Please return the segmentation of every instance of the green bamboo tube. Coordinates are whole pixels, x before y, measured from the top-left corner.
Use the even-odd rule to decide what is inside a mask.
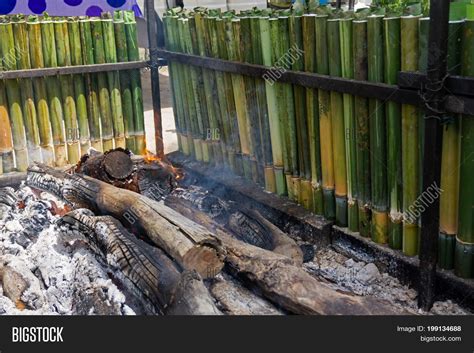
[[[66,137],[64,129],[64,114],[62,102],[62,90],[58,76],[45,77],[47,93],[49,104],[49,111],[55,156],[55,162],[56,166],[61,167],[67,165],[68,161],[66,142]],[[41,23],[41,32],[43,56],[44,63],[41,63],[41,59],[38,60],[38,67],[43,66],[47,68],[56,67],[58,66],[56,50],[55,33],[54,24],[49,17],[45,17]]]
[[[145,155],[147,151],[146,143],[145,122],[142,87],[140,70],[130,70],[131,85],[132,89],[134,118],[135,118],[134,124],[136,140],[136,154]],[[137,27],[134,11],[125,11],[124,16],[126,35],[127,40],[128,60],[131,61],[136,61],[140,60],[138,40]]]
[[[387,134],[387,166],[388,188],[390,209],[389,218],[388,237],[390,247],[394,249],[402,249],[402,234],[403,230],[402,225],[403,218],[402,207],[402,157],[400,148],[401,144],[401,108],[399,104],[392,102],[387,102],[386,106]],[[396,17],[384,18],[384,39],[385,83],[395,85],[398,83],[398,73],[400,70],[400,18]]]
[[[202,159],[202,146],[199,142],[199,136],[198,111],[196,103],[195,93],[198,92],[193,88],[196,84],[196,77],[193,78],[191,71],[191,67],[188,65],[182,65],[184,74],[183,81],[185,86],[186,98],[188,102],[187,106],[188,110],[188,141],[191,148],[191,154],[196,160],[201,161]],[[188,53],[188,42],[186,39],[186,24],[189,19],[183,18],[178,18],[178,30],[180,41],[180,51],[184,53]]]
[[[273,80],[266,79],[265,85],[266,91],[268,115],[271,139],[273,163],[275,179],[275,192],[281,196],[286,195],[286,181],[284,175],[284,147],[280,122],[280,115],[278,106],[277,89],[277,85]],[[260,30],[262,50],[263,60],[263,65],[270,67],[273,65],[273,52],[277,50],[273,44],[273,37],[279,33],[277,29],[276,34],[272,33],[278,28],[278,20],[274,18],[262,17],[260,20]]]
[[[107,73],[107,79],[109,87],[109,91],[111,100],[112,119],[113,125],[115,148],[126,148],[124,119],[122,103],[120,80],[120,75],[118,71],[111,71]],[[111,13],[103,13],[101,19],[103,29],[103,33],[105,54],[105,59],[106,63],[117,63],[117,52],[113,19]]]
[[[247,179],[252,179],[252,173],[251,160],[254,160],[252,141],[250,137],[250,127],[247,109],[247,102],[245,92],[245,83],[242,75],[232,74],[232,82],[237,116],[238,128],[241,146],[244,175]],[[228,48],[229,59],[235,61],[241,61],[240,44],[240,19],[225,19],[227,44]]]
[[[184,115],[183,108],[183,104],[181,100],[181,91],[179,87],[179,80],[176,66],[175,62],[171,61],[168,64],[170,77],[170,81],[172,94],[173,109],[175,120],[176,130],[178,141],[178,147],[180,152],[185,153],[184,148],[183,139],[184,137],[182,133],[184,122],[183,124]],[[166,13],[163,17],[163,21],[165,36],[165,47],[167,50],[174,51],[175,41],[174,35],[171,26],[171,14]],[[133,115],[133,109],[132,112]]]
[[[51,125],[46,82],[45,78],[42,77],[38,78],[33,78],[33,82],[34,96],[36,108],[42,159],[43,163],[49,166],[53,166],[55,164],[55,160],[52,135],[51,130]],[[37,16],[29,16],[27,24],[27,33],[29,43],[34,43],[34,45],[29,45],[29,56],[32,69],[44,68],[43,45],[42,46],[41,26]]]
[[[64,122],[66,134],[66,139],[68,155],[68,160],[70,164],[76,164],[80,159],[79,127],[78,122],[73,79],[72,75],[61,75],[59,79],[61,89],[64,117]],[[71,50],[69,40],[69,35],[67,21],[59,18],[58,20],[54,21],[54,31],[56,46],[57,64],[62,67],[67,66],[71,66]]]
[[[25,127],[22,109],[22,103],[20,87],[18,80],[6,80],[5,84],[7,96],[9,113],[13,140],[13,145],[15,153],[16,167],[18,171],[26,171],[28,167],[28,157],[27,142],[25,134]],[[8,71],[17,69],[16,64],[16,52],[13,33],[13,27],[11,23],[6,23],[7,19],[2,18],[0,22],[0,32],[1,44],[0,42],[3,60],[3,70]]]
[[[194,103],[193,111],[195,115],[193,121],[193,141],[196,153],[196,158],[199,162],[204,160],[204,145],[203,140],[204,136],[203,117],[203,104],[205,104],[205,99],[203,102],[201,95],[202,91],[199,84],[198,68],[191,66],[187,66],[190,88],[189,97],[192,99],[190,104]],[[188,54],[193,54],[193,49],[191,27],[192,18],[183,18],[180,23],[182,24],[182,39],[184,42],[184,52]]]
[[[299,188],[298,175],[298,157],[297,132],[295,114],[295,105],[292,85],[287,83],[277,83],[280,90],[280,97],[279,101],[281,110],[280,121],[286,148],[283,150],[286,152],[285,165],[285,175],[287,184],[288,198],[298,201]],[[278,56],[274,56],[274,66],[281,67],[285,70],[292,69],[288,63],[289,43],[289,18],[286,16],[280,16],[278,19],[278,30],[279,34],[275,37],[275,42],[279,44],[279,52]]]
[[[456,239],[458,233],[459,199],[460,144],[461,134],[460,128],[461,124],[461,116],[453,115],[450,122],[443,126],[443,139],[441,173],[441,188],[443,191],[440,196],[440,227],[438,251],[438,263],[441,268],[450,269],[454,268],[454,258]],[[461,60],[463,20],[459,21],[450,21],[449,28],[448,57],[448,69],[450,74],[457,75],[461,73],[460,66]]]
[[[357,168],[357,192],[358,206],[359,232],[363,237],[371,237],[371,170],[370,161],[371,157],[370,148],[370,128],[369,105],[368,99],[356,95],[355,100],[356,138],[357,148],[356,164]],[[354,76],[355,80],[368,81],[368,61],[367,30],[368,24],[367,20],[355,20],[353,23],[353,40],[354,62]]]
[[[236,154],[240,149],[240,144],[236,130],[235,132],[236,122],[236,114],[234,98],[232,86],[232,79],[229,73],[215,71],[215,86],[211,89],[215,92],[213,98],[217,95],[218,107],[215,107],[215,113],[221,117],[225,147],[225,152],[227,163],[233,171],[239,174],[238,165],[238,158]],[[227,49],[225,43],[225,25],[222,19],[218,19],[215,17],[206,17],[202,24],[206,48],[207,55],[211,57],[224,59],[228,58],[227,53]]]
[[[387,156],[385,110],[383,103],[379,100],[373,99],[369,99],[370,128],[371,169],[372,195],[372,240],[383,245],[388,242],[388,213],[389,209],[387,183]],[[383,82],[384,77],[383,28],[383,16],[368,16],[368,77],[370,82]]]
[[[358,208],[358,202],[357,198],[358,194],[357,181],[357,156],[356,133],[356,123],[354,97],[348,94],[343,94],[344,114],[344,124],[346,135],[346,143],[345,147],[346,153],[347,189],[348,225],[349,230],[357,233],[359,229]],[[340,22],[340,31],[341,61],[342,77],[349,79],[354,79],[354,68],[352,19],[342,19]]]
[[[297,137],[298,167],[300,188],[300,192],[298,196],[298,202],[309,210],[314,210],[313,197],[310,148],[308,122],[306,108],[306,90],[304,87],[295,85],[293,88],[294,94],[294,101]],[[303,51],[304,47],[303,38],[303,16],[291,16],[289,19],[290,44],[289,57],[293,63],[291,69],[295,71],[305,71],[305,66]],[[314,122],[313,120],[310,125],[313,126]],[[298,179],[294,182],[298,183]]]
[[[179,96],[181,119],[181,136],[182,134],[181,144],[183,148],[183,152],[185,155],[192,156],[194,149],[194,145],[192,139],[190,128],[189,107],[188,108],[190,102],[187,98],[187,86],[184,65],[180,63],[174,63],[177,84],[180,88]],[[178,16],[169,16],[169,26],[170,38],[172,38],[172,45],[173,51],[180,52],[181,50],[181,45],[179,33]]]
[[[26,135],[29,158],[29,162],[41,162],[42,160],[41,156],[40,139],[36,106],[34,97],[33,82],[29,79],[21,79],[19,82],[21,94],[23,115]],[[24,16],[18,15],[13,17],[13,33],[15,40],[15,45],[14,49],[16,53],[14,57],[17,69],[31,69],[30,55],[29,50],[29,45],[26,22]]]
[[[459,276],[465,278],[474,278],[474,230],[473,211],[474,191],[471,184],[474,173],[474,119],[471,117],[463,117],[461,125],[461,154],[460,181],[459,206],[459,225],[455,251],[455,273]],[[468,8],[468,17],[464,25],[462,51],[462,75],[471,77],[474,76],[474,16],[472,16],[474,6],[470,5]]]
[[[0,174],[12,172],[14,169],[14,156],[13,149],[12,130],[11,126],[9,113],[8,108],[8,104],[6,94],[6,90],[4,82],[0,80]]]
[[[81,156],[87,154],[90,147],[90,136],[88,116],[88,111],[85,84],[83,75],[74,75],[73,77],[75,98],[77,113]],[[77,17],[68,18],[68,28],[71,53],[71,64],[74,66],[83,65],[83,60],[81,38],[80,25]]]
[[[124,129],[125,144],[126,148],[134,153],[137,153],[136,148],[136,140],[134,119],[133,106],[133,97],[130,76],[130,71],[119,71],[120,85],[120,93],[122,104],[123,121]],[[128,62],[128,50],[127,46],[125,25],[123,15],[123,11],[116,11],[114,14],[114,28],[117,59],[118,62]]]
[[[204,127],[207,137],[204,142],[208,151],[208,162],[214,159],[213,154],[219,155],[217,160],[223,163],[227,163],[227,152],[226,145],[228,137],[227,132],[228,132],[226,116],[219,114],[219,99],[215,100],[216,84],[216,77],[214,72],[208,69],[202,68],[202,73],[203,97],[207,111],[207,118],[204,122],[208,125]],[[197,47],[196,54],[202,56],[211,56],[211,44],[205,39],[209,38],[207,32],[204,18],[205,14],[198,11],[194,17],[195,23],[195,30],[197,42]],[[216,131],[220,136],[219,140],[212,139],[216,135]]]
[[[346,155],[346,136],[344,122],[343,98],[341,93],[336,92],[330,92],[332,128],[334,171],[335,179],[336,225],[344,227],[348,226],[347,203],[347,178]],[[342,75],[341,64],[340,39],[340,33],[339,26],[340,20],[336,19],[331,19],[327,21],[328,48],[329,60],[329,71],[331,76],[339,77]]]
[[[254,77],[244,76],[244,82],[246,99],[247,121],[249,137],[252,148],[252,155],[250,159],[252,180],[259,185],[264,183],[263,157],[259,113],[259,109],[256,91],[256,81]],[[251,28],[251,21],[249,17],[240,17],[240,60],[247,63],[251,63],[255,60],[253,58]]]
[[[276,184],[275,175],[273,171],[273,161],[271,139],[266,94],[265,80],[258,78],[255,80],[256,88],[256,97],[258,106],[258,110],[261,139],[261,150],[263,161],[264,178],[265,188],[267,191],[275,193],[276,191]],[[251,48],[253,53],[253,63],[259,65],[263,65],[262,42],[260,24],[260,18],[256,16],[251,18],[251,24],[252,44]]]
[[[403,252],[409,256],[415,256],[418,252],[419,234],[418,217],[416,217],[416,209],[413,213],[414,204],[420,194],[419,189],[420,182],[419,153],[420,146],[419,135],[419,121],[418,110],[415,106],[407,105],[402,105],[402,153],[403,209],[404,213],[403,232]],[[402,71],[416,71],[418,68],[419,53],[418,42],[418,35],[419,17],[415,16],[406,16],[401,18],[401,67]]]
[[[99,95],[99,102],[101,121],[101,127],[103,147],[103,151],[108,151],[114,148],[114,131],[111,95],[108,79],[108,75],[105,73],[97,73],[97,83]],[[104,34],[101,19],[92,19],[90,23],[91,27],[94,51],[94,60],[95,64],[106,64],[105,43]]]
[[[305,88],[306,97],[305,101],[306,105],[307,126],[308,134],[309,164],[311,177],[312,197],[312,210],[319,215],[323,215],[324,211],[323,202],[323,195],[321,187],[322,178],[321,165],[321,160],[319,122],[318,91],[312,88]],[[316,72],[316,42],[314,37],[315,33],[315,15],[310,15],[304,15],[302,19],[303,44],[304,52],[304,70],[307,72]]]
[[[88,112],[89,130],[91,147],[98,151],[103,152],[103,147],[101,133],[101,115],[98,82],[97,75],[85,74],[84,76],[86,92],[86,96]],[[81,38],[83,63],[86,65],[90,65],[95,64],[94,51],[91,24],[91,20],[87,18],[80,18],[80,32]]]
[[[320,89],[318,92],[319,116],[320,135],[321,157],[322,184],[324,204],[324,215],[329,220],[334,220],[336,216],[335,193],[335,177],[334,170],[332,124],[331,107],[331,100],[330,93]],[[316,41],[316,73],[329,76],[328,38],[327,40],[327,16],[319,15],[316,18],[315,29],[316,33],[315,37]]]

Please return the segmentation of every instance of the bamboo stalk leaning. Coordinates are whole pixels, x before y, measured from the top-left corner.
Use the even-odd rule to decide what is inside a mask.
[[[145,155],[147,150],[146,144],[145,123],[142,87],[140,69],[130,70],[130,75],[132,91],[134,120],[136,154]],[[140,60],[137,29],[137,24],[135,19],[135,15],[133,11],[124,11],[124,17],[126,37],[127,42],[128,58],[129,61],[136,61]]]
[[[387,144],[387,167],[388,187],[390,210],[389,217],[388,234],[389,244],[391,248],[398,249],[402,249],[402,223],[403,219],[402,206],[402,158],[400,146],[401,146],[401,108],[399,104],[392,102],[387,102],[386,106]],[[398,81],[398,73],[400,70],[400,17],[390,17],[384,19],[384,52],[385,64],[384,68],[385,76],[385,83],[395,85]]]
[[[440,267],[446,269],[452,269],[454,266],[454,259],[456,239],[458,232],[459,202],[460,144],[461,140],[461,121],[462,117],[458,115],[449,116],[450,120],[443,127],[443,140],[441,170],[441,184],[440,186],[443,191],[440,196],[440,228],[438,250],[438,262]],[[448,71],[453,75],[460,75],[461,71],[461,58],[463,27],[464,20],[453,19],[449,25],[448,62]]]
[[[19,81],[15,79],[5,81],[6,92],[13,140],[13,145],[15,153],[16,169],[22,172],[26,171],[28,167],[28,154],[24,120],[22,108],[22,102]],[[3,70],[8,71],[17,69],[16,54],[12,24],[8,22],[8,18],[2,17],[0,20],[0,43],[3,60]]]
[[[346,155],[346,136],[344,124],[343,98],[341,93],[331,91],[330,95],[331,113],[332,126],[333,156],[335,183],[335,192],[336,212],[335,217],[336,225],[343,227],[348,226],[347,203],[347,178]],[[327,30],[329,62],[329,72],[331,76],[342,77],[341,63],[340,38],[340,26],[339,28],[340,19],[329,19],[327,22]]]
[[[8,173],[14,171],[14,154],[13,150],[12,129],[10,119],[5,85],[3,80],[0,80],[0,175],[4,173]],[[0,68],[0,72],[2,71]]]
[[[61,90],[64,118],[68,156],[68,160],[70,164],[76,164],[80,159],[79,127],[78,122],[74,88],[73,75],[60,75],[59,80]],[[54,34],[56,49],[56,53],[52,53],[51,55],[56,57],[57,66],[64,67],[71,66],[71,51],[69,39],[69,34],[67,20],[60,18],[54,21]]]
[[[33,83],[31,79],[19,79],[22,103],[22,107],[27,143],[29,162],[41,162],[40,133],[39,135],[38,118],[34,95]],[[16,61],[16,68],[22,70],[31,69],[30,52],[29,48],[30,44],[28,38],[27,27],[24,15],[16,15],[11,18],[13,25],[13,33],[15,40],[15,44],[13,50],[16,51],[15,56],[10,56],[10,60]]]
[[[99,100],[99,93],[97,75],[91,74],[84,74],[84,80],[86,92],[87,107],[89,127],[90,141],[91,147],[98,151],[103,152],[103,147],[101,133],[101,114]],[[86,17],[79,17],[79,23],[82,51],[83,65],[91,65],[95,63],[91,24],[91,20]]]
[[[419,151],[420,147],[419,134],[419,121],[418,110],[415,106],[407,105],[402,105],[402,151],[403,211],[404,215],[403,228],[403,251],[406,255],[413,256],[418,253],[419,233],[418,218],[412,210],[420,192],[420,174]],[[402,71],[416,71],[418,68],[419,52],[418,44],[419,16],[405,16],[401,18],[401,67]]]
[[[75,99],[77,112],[79,138],[80,144],[80,151],[81,155],[87,154],[90,147],[90,135],[88,115],[88,110],[84,77],[83,75],[74,75],[73,78]],[[78,18],[74,17],[70,17],[68,20],[68,25],[69,37],[71,52],[71,64],[75,66],[82,65],[84,64],[81,40],[81,33]]]
[[[357,150],[356,162],[357,170],[357,188],[359,229],[359,233],[364,237],[370,237],[372,220],[371,211],[371,165],[370,161],[371,157],[370,148],[370,129],[369,100],[364,97],[356,96],[355,99],[356,138]],[[364,19],[353,21],[353,42],[354,64],[354,76],[355,80],[368,81],[368,62],[367,31],[368,21]]]

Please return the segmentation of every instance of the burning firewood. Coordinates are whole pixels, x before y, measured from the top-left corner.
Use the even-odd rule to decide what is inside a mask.
[[[41,165],[36,165],[29,168],[27,179],[28,185],[54,194],[78,208],[88,208],[97,214],[114,216],[128,228],[140,235],[145,235],[151,241],[162,249],[184,269],[195,270],[203,277],[208,277],[217,274],[223,268],[223,250],[220,243],[209,231],[195,223],[182,217],[176,212],[163,204],[131,191],[117,188],[104,182],[86,176],[72,175]]]
[[[109,216],[95,217],[90,210],[75,210],[63,217],[58,223],[62,232],[68,235],[83,235],[95,253],[113,269],[122,275],[119,279],[128,290],[138,298],[144,298],[146,303],[145,308],[147,312],[160,314],[215,315],[219,312],[202,281],[201,277],[196,273],[185,272],[181,274],[178,266],[161,250],[151,246],[135,237],[126,230],[118,220]]]
[[[149,197],[155,200],[159,200],[173,191],[177,186],[177,180],[180,176],[174,167],[169,164],[150,154],[144,157],[132,155],[128,150],[120,148],[103,153],[92,150],[90,153],[83,156],[75,168],[74,173],[83,174],[115,186],[121,188],[137,192]]]
[[[291,313],[300,314],[335,315],[392,315],[400,313],[393,309],[388,302],[369,297],[361,297],[336,291],[318,281],[288,257],[247,244],[235,239],[207,215],[200,211],[189,207],[189,203],[181,199],[174,199],[173,208],[185,217],[190,218],[213,232],[221,241],[227,251],[226,263],[235,275],[256,287],[267,298],[280,307]]]

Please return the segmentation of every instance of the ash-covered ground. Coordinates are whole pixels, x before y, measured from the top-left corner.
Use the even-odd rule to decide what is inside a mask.
[[[114,315],[135,314],[127,305],[125,295],[111,280],[112,275],[107,267],[97,261],[93,253],[89,251],[80,239],[65,239],[55,227],[55,223],[67,209],[60,201],[46,193],[36,194],[28,187],[22,187],[15,191],[9,188],[0,190],[0,314],[15,315]]]

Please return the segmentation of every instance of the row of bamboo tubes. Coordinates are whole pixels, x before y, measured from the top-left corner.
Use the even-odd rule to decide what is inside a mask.
[[[118,147],[127,148],[137,154],[146,154],[143,101],[140,74],[139,70],[39,77],[30,79],[9,79],[0,81],[0,174],[15,171],[25,171],[32,162],[42,162],[48,165],[62,166],[75,163],[92,147],[100,151],[105,151]],[[136,22],[133,12],[118,11],[113,15],[106,13],[100,18],[75,17],[61,18],[16,15],[0,17],[0,49],[2,57],[0,71],[35,69],[123,62],[139,60],[139,53]]]
[[[444,140],[442,162],[442,183],[422,192],[422,176],[424,112],[414,106],[303,87],[285,83],[207,69],[175,62],[169,63],[179,144],[182,152],[204,162],[228,167],[236,173],[264,186],[268,191],[289,197],[315,213],[381,244],[387,244],[409,256],[417,256],[419,247],[420,215],[430,198],[440,197],[439,263],[442,268],[453,269],[461,277],[474,277],[474,192],[470,180],[474,175],[474,119],[455,116],[444,124]],[[166,46],[171,51],[269,66],[268,77],[284,70],[304,71],[333,76],[396,85],[399,71],[425,71],[427,64],[427,45],[429,19],[417,14],[384,14],[381,10],[358,13],[335,11],[328,7],[304,7],[297,1],[292,11],[252,10],[238,13],[197,8],[192,11],[170,10],[164,17]],[[474,18],[453,13],[450,28],[449,68],[451,73],[474,76]]]

